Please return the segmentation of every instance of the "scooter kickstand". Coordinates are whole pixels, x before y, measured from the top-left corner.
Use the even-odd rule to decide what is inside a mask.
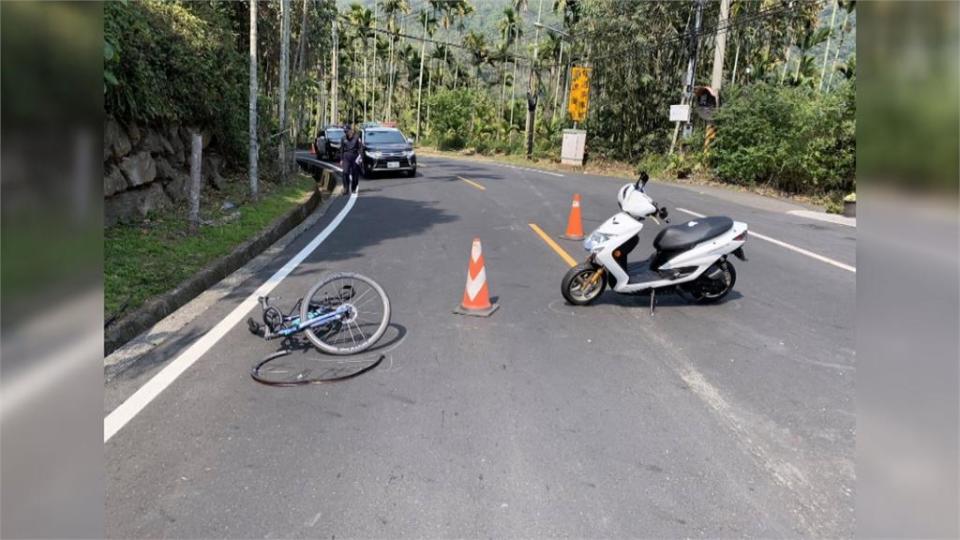
[[[650,299],[650,315],[651,317],[655,315],[655,308],[656,304],[655,299],[656,290],[655,288],[651,288]]]

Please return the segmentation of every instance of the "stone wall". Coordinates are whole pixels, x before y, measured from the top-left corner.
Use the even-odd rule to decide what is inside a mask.
[[[105,123],[103,156],[104,174],[104,226],[140,221],[157,211],[185,203],[188,197],[189,185],[189,166],[191,143],[191,130],[181,126],[138,126],[134,124],[125,125],[108,116]],[[221,174],[225,161],[211,145],[211,135],[202,131],[204,149],[201,169],[203,182],[219,190],[225,181]]]

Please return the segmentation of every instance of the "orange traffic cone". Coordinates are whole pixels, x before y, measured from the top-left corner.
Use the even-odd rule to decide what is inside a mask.
[[[499,304],[492,304],[490,299],[480,239],[475,237],[472,244],[471,255],[465,289],[461,305],[453,311],[457,314],[470,315],[486,317],[491,315],[499,306]]]
[[[571,240],[584,240],[584,235],[581,217],[581,210],[580,208],[581,198],[579,194],[574,194],[569,215],[566,233],[560,237]]]

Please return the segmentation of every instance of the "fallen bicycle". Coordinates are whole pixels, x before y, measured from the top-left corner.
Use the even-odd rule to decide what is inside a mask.
[[[370,278],[356,273],[336,273],[325,276],[308,291],[286,314],[270,302],[269,296],[259,298],[262,311],[261,324],[249,318],[247,322],[251,332],[267,340],[283,339],[284,346],[282,350],[267,357],[253,367],[251,374],[256,381],[268,384],[286,386],[332,382],[354,377],[375,367],[383,360],[382,356],[373,364],[348,375],[318,379],[303,379],[281,382],[267,380],[260,373],[262,366],[275,359],[290,354],[294,348],[295,338],[302,333],[312,346],[324,353],[335,355],[354,355],[367,350],[382,337],[390,322],[390,302],[382,287]]]

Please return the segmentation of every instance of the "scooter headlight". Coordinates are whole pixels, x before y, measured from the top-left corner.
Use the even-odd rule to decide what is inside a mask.
[[[586,239],[585,239],[583,244],[585,249],[591,253],[595,253],[600,251],[605,243],[613,236],[611,235],[605,234],[598,232],[594,232]]]

